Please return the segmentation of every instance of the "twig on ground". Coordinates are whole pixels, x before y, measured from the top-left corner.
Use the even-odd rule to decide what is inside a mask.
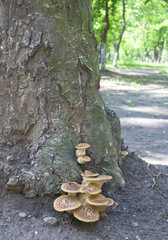
[[[147,167],[148,171],[150,171],[150,168],[151,164],[149,163],[148,162]]]
[[[163,173],[161,172],[160,172],[156,175],[153,176],[157,179],[159,178],[159,176]]]
[[[113,208],[112,206],[112,210],[115,210],[118,205],[119,204],[115,202]]]
[[[155,174],[153,180],[154,184],[152,186],[152,190],[156,185],[157,184],[156,181],[162,173],[163,172],[159,172],[156,176]]]

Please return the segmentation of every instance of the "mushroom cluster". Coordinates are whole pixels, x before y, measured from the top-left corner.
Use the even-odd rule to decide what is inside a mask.
[[[105,211],[106,207],[110,206],[114,204],[114,200],[110,198],[107,198],[101,194],[102,189],[101,188],[104,182],[105,182],[113,178],[107,175],[99,175],[99,173],[94,173],[86,169],[81,175],[83,179],[81,185],[75,182],[69,182],[62,184],[61,189],[68,194],[67,195],[63,195],[55,199],[54,204],[54,209],[59,212],[66,211],[73,214],[75,218],[83,222],[95,222],[99,220],[99,213]],[[85,159],[86,158],[85,153],[87,147],[90,147],[90,145],[85,143],[81,143],[76,146],[77,149],[76,152],[77,157],[81,159],[81,157]],[[79,164],[84,164],[80,162],[83,160],[77,160]]]
[[[90,147],[90,145],[86,143],[81,143],[77,145],[76,146],[77,151],[76,149],[77,162],[80,164],[83,164],[87,162],[90,162],[91,161],[90,157],[89,157],[85,155],[86,153],[86,149]]]

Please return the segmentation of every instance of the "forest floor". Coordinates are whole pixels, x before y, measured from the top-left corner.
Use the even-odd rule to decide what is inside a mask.
[[[8,194],[0,199],[0,240],[61,240],[65,239],[74,240],[168,240],[168,156],[167,152],[168,134],[168,77],[154,72],[155,71],[143,68],[141,74],[139,74],[140,69],[123,70],[118,68],[116,71],[106,71],[102,73],[101,90],[101,94],[108,107],[116,112],[121,121],[122,135],[126,147],[128,146],[129,155],[125,158],[125,162],[122,169],[126,182],[126,186],[124,190],[116,190],[111,197],[105,184],[103,191],[104,195],[112,198],[118,203],[118,207],[114,209],[109,207],[98,223],[82,223],[75,219],[71,214],[55,212],[52,205],[54,198],[50,197],[41,197],[33,199],[26,199],[22,194]]]

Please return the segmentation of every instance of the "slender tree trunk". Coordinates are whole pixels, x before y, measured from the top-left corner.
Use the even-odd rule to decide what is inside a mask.
[[[119,52],[117,50],[114,55],[113,62],[113,66],[116,67],[117,67],[117,63],[119,55]]]
[[[159,31],[159,33],[157,45],[157,54],[156,58],[157,56],[156,60],[159,64],[161,61],[162,52],[164,47],[164,41],[162,41],[162,35],[163,33],[161,28]]]
[[[157,48],[155,45],[154,50],[154,62],[157,62],[158,55]]]
[[[114,40],[113,43],[115,51],[113,59],[113,66],[116,67],[117,65],[117,63],[119,55],[119,46],[118,45]]]
[[[113,174],[113,185],[124,186],[124,181],[119,167],[120,155],[120,123],[115,113],[106,109],[99,93],[99,80],[98,61],[96,53],[96,43],[92,28],[91,7],[91,0],[81,1],[69,0],[63,1],[57,0],[53,1],[41,0],[36,1],[30,0],[5,1],[0,0],[0,46],[1,50],[0,59],[0,99],[1,103],[0,110],[0,174],[1,186],[8,190],[24,193],[29,198],[44,194],[59,193],[61,182],[78,180],[82,168],[77,164],[74,145],[80,142],[87,142],[92,145],[87,154],[91,157],[92,162],[85,167],[95,169],[102,173]]]
[[[110,27],[109,18],[108,0],[106,0],[105,5],[105,13],[106,11],[105,20],[105,24],[106,24],[102,34],[101,37],[101,70],[105,70],[106,58],[106,47],[107,37],[108,31]]]
[[[161,61],[162,54],[163,48],[161,47],[159,47],[158,51],[158,55],[157,62],[160,63]]]
[[[113,60],[113,66],[115,67],[117,66],[117,62],[119,57],[119,52],[120,46],[124,32],[126,28],[126,22],[125,17],[126,9],[126,5],[125,0],[121,1],[123,2],[123,18],[122,16],[123,24],[121,30],[119,34],[118,42],[117,43],[114,39],[113,41],[113,45],[114,45],[115,52]],[[114,38],[116,38],[115,35]]]
[[[106,56],[106,43],[102,42],[101,47],[101,70],[105,70]]]

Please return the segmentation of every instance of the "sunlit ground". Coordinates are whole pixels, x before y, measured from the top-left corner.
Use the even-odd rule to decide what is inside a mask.
[[[134,153],[149,163],[152,164],[168,165],[168,88],[166,88],[161,84],[145,84],[147,85],[140,84],[136,84],[119,80],[114,80],[112,81],[110,77],[103,76],[101,83],[101,93],[106,105],[111,109],[115,111],[119,117],[121,122],[122,131],[121,135],[124,140],[125,145],[129,146],[128,150]]]

